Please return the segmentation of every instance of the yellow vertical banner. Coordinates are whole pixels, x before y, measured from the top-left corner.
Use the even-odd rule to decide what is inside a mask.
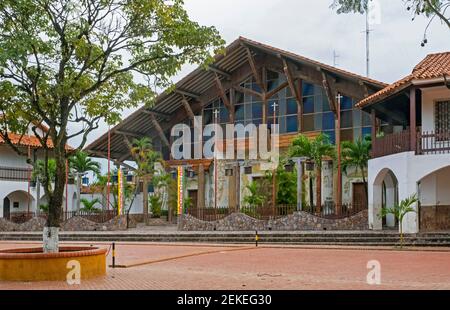
[[[123,185],[122,170],[120,167],[118,170],[118,215],[121,215],[122,211],[122,204],[123,198],[122,200],[123,192]]]
[[[184,192],[183,184],[183,180],[184,168],[182,167],[178,167],[177,170],[177,183],[178,201],[177,199],[178,215],[184,214],[183,213],[183,190]]]

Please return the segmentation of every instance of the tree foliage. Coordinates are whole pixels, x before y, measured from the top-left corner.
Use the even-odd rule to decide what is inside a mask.
[[[406,10],[412,12],[414,21],[416,16],[423,15],[430,19],[430,22],[437,17],[441,22],[445,24],[450,28],[450,13],[447,11],[450,6],[450,0],[403,0]],[[368,5],[371,0],[334,0],[331,6],[334,9],[336,9],[338,14],[347,13],[357,13],[364,14],[368,9]],[[425,39],[423,44],[427,43]]]
[[[69,165],[71,169],[78,173],[85,173],[91,171],[96,175],[100,174],[101,164],[95,161],[94,161],[90,158],[89,158],[87,153],[81,151],[77,151],[73,156],[69,158]]]
[[[48,186],[44,186],[48,197],[50,210],[47,225],[58,228],[65,182],[65,160],[84,147],[89,134],[98,127],[99,122],[103,120],[111,124],[118,121],[123,109],[133,107],[140,103],[151,104],[155,96],[155,89],[169,86],[171,77],[186,63],[201,63],[211,61],[211,52],[222,49],[223,41],[214,27],[204,27],[190,20],[182,0],[51,0],[1,0],[0,5],[0,112],[7,117],[0,118],[0,135],[18,154],[27,155],[11,141],[8,134],[12,132],[25,134],[30,126],[45,151],[45,161],[50,155],[55,159],[57,168],[54,191],[50,191]],[[81,142],[69,150],[66,144],[77,136]],[[37,124],[45,124],[50,130],[40,131]],[[74,123],[79,129],[68,132]]]

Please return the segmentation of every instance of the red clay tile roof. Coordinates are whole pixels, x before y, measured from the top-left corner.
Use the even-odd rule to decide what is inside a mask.
[[[361,101],[356,105],[359,107],[363,107],[372,104],[388,97],[412,85],[413,81],[434,79],[438,78],[442,78],[445,76],[450,76],[450,52],[441,53],[431,54],[425,57],[413,70],[411,74],[400,80],[390,85],[385,88]]]
[[[38,138],[34,136],[26,135],[22,136],[18,134],[10,133],[8,133],[8,136],[13,144],[28,147],[37,148],[41,148],[42,146]],[[46,142],[49,148],[53,148],[53,144],[51,140],[50,139]],[[2,136],[0,134],[0,144],[6,144],[6,142]]]

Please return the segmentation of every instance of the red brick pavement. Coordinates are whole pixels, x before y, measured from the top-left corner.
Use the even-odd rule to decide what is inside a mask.
[[[292,247],[286,248],[255,248],[197,245],[193,246],[142,244],[117,244],[118,263],[122,264],[149,263],[137,267],[109,269],[107,277],[82,281],[81,285],[70,286],[65,283],[49,282],[26,283],[20,282],[0,282],[0,289],[207,289],[343,289],[450,289],[450,252],[428,251],[402,251],[339,249],[308,249]],[[366,283],[367,264],[371,260],[378,260],[381,265],[381,286],[371,286]],[[22,247],[30,244],[0,243],[0,248]]]

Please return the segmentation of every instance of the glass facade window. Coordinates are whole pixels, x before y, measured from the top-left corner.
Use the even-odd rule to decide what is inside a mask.
[[[356,101],[351,98],[347,96],[343,96],[341,100],[341,141],[355,141],[366,136],[371,134],[371,127],[370,114],[360,110],[355,107]]]

